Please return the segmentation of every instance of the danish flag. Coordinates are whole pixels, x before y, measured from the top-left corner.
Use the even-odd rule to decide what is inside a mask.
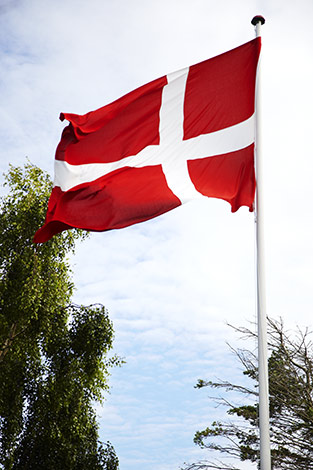
[[[252,211],[255,191],[254,156],[255,128],[255,86],[258,60],[261,46],[259,37],[245,44],[221,55],[157,79],[131,92],[110,104],[84,115],[61,113],[60,120],[69,120],[69,125],[64,128],[61,139],[56,151],[54,187],[49,201],[45,224],[35,233],[34,242],[39,243],[45,242],[58,233],[74,227],[94,231],[100,231],[121,228],[153,218],[191,200],[204,196],[224,199],[230,203],[233,213],[241,206],[248,206]]]

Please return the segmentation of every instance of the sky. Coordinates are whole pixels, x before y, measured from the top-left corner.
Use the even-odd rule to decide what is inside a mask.
[[[24,165],[27,158],[53,176],[54,152],[65,124],[58,120],[60,112],[83,114],[106,104],[137,87],[158,77],[222,53],[253,39],[255,34],[251,19],[258,13],[267,20],[262,29],[260,144],[263,161],[265,266],[267,314],[274,319],[283,318],[287,328],[312,327],[313,225],[311,216],[313,155],[311,141],[313,121],[313,32],[312,28],[313,4],[312,0],[235,0],[88,0],[0,0],[0,138],[1,142],[0,175],[7,170],[9,164]],[[224,415],[209,397],[213,394],[207,389],[198,390],[193,387],[199,379],[242,381],[241,370],[226,342],[235,347],[242,344],[227,324],[256,327],[254,217],[245,206],[233,215],[227,202],[215,199],[204,199],[186,204],[153,220],[124,229],[92,234],[88,240],[78,245],[76,254],[71,260],[76,289],[73,301],[87,305],[99,302],[107,307],[115,329],[114,353],[124,357],[126,362],[122,367],[111,371],[111,391],[102,407],[97,406],[101,439],[113,443],[119,458],[121,470],[178,470],[184,463],[209,458],[208,452],[193,445],[194,433]]]

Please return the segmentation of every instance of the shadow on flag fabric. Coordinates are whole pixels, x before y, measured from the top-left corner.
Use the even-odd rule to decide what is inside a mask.
[[[131,92],[110,104],[84,115],[62,113],[60,119],[69,121],[69,125],[64,128],[55,156],[55,180],[48,206],[45,224],[35,233],[34,243],[45,242],[58,233],[74,227],[94,231],[102,231],[121,228],[156,217],[186,202],[203,196],[220,198],[230,203],[232,212],[236,212],[240,206],[248,206],[252,212],[255,191],[254,154],[255,128],[255,89],[257,66],[261,45],[259,37],[245,44],[221,55],[157,79]]]

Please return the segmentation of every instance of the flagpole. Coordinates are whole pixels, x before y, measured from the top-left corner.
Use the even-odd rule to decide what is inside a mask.
[[[260,444],[260,470],[271,470],[270,438],[269,419],[269,402],[268,367],[267,327],[264,268],[263,204],[261,147],[260,144],[261,139],[260,118],[260,66],[257,75],[256,98],[256,137],[255,160],[257,188],[256,193],[255,221],[256,225],[256,247],[257,269],[257,304],[258,326],[258,363],[259,385],[259,422]],[[265,24],[265,19],[261,16],[255,16],[251,22],[255,27],[256,37],[260,36],[261,25]]]

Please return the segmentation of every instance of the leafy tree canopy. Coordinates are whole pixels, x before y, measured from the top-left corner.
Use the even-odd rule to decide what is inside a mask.
[[[0,468],[7,470],[48,469],[59,470],[117,470],[118,460],[111,444],[101,445],[98,440],[98,426],[92,403],[102,400],[103,390],[108,390],[109,367],[122,363],[118,357],[108,357],[113,341],[113,328],[106,309],[101,305],[85,307],[71,304],[73,285],[67,255],[74,250],[75,242],[88,236],[81,231],[75,230],[63,232],[44,244],[35,246],[32,241],[35,231],[43,224],[52,184],[49,177],[39,168],[27,163],[24,168],[11,167],[4,179],[8,192],[0,201]]]

